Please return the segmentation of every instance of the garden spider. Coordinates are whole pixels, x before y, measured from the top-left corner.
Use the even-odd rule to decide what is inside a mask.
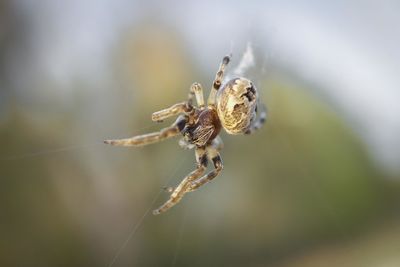
[[[176,188],[165,188],[171,194],[170,199],[152,213],[156,215],[166,211],[179,202],[186,193],[191,192],[215,178],[219,174],[223,167],[222,161],[219,152],[223,146],[222,139],[218,136],[222,126],[228,134],[250,134],[261,127],[266,119],[266,110],[263,105],[259,116],[256,120],[258,97],[256,89],[250,80],[241,77],[232,79],[221,86],[225,69],[230,60],[230,56],[224,56],[216,75],[206,106],[204,100],[202,86],[198,83],[193,83],[190,89],[188,100],[152,114],[152,120],[158,122],[175,115],[181,114],[172,125],[157,132],[136,136],[131,138],[103,141],[107,144],[123,146],[141,146],[158,142],[182,134],[183,138],[179,142],[180,146],[188,149],[195,148],[195,152],[197,165],[195,170],[188,174]],[[213,162],[214,170],[203,176],[209,159]],[[197,108],[192,103],[195,96],[197,103]]]

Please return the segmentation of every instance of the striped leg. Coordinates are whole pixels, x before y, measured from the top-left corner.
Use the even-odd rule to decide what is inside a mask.
[[[207,154],[209,159],[213,162],[214,166],[215,169],[209,173],[198,179],[193,181],[187,189],[188,192],[194,191],[203,185],[209,182],[216,177],[220,173],[223,168],[223,164],[219,153],[218,152],[218,146],[217,148],[215,143],[207,147]]]
[[[197,104],[200,109],[204,108],[205,103],[204,102],[203,88],[202,87],[199,83],[193,83],[190,90],[191,93],[195,94]]]
[[[188,112],[192,110],[193,108],[189,102],[190,102],[190,98],[188,102],[185,101],[185,102],[178,103],[168,108],[164,109],[160,111],[154,112],[152,115],[152,120],[157,122],[161,122],[165,119],[178,114]]]
[[[179,202],[187,191],[187,188],[190,183],[195,180],[203,174],[207,166],[207,159],[206,152],[204,148],[196,148],[195,152],[196,156],[197,165],[196,169],[186,176],[182,181],[175,189],[169,188],[165,189],[168,191],[173,191],[170,197],[170,199],[157,209],[153,211],[153,215],[157,215],[168,210]]]
[[[247,134],[251,134],[255,132],[257,130],[261,128],[266,121],[267,115],[267,110],[265,105],[263,103],[261,106],[261,110],[259,115],[257,119],[251,124],[249,129],[244,133]]]
[[[224,73],[226,67],[230,61],[230,55],[224,57],[216,74],[216,76],[213,83],[213,86],[210,93],[208,100],[208,105],[215,105],[215,102],[216,94],[220,87],[223,79]]]
[[[189,112],[193,110],[193,99],[195,96],[199,107],[204,107],[204,102],[203,91],[201,85],[198,83],[193,83],[190,89],[190,90],[187,101],[178,103],[168,108],[153,113],[152,116],[152,120],[157,122],[161,122],[165,119],[178,114],[183,113]]]
[[[137,136],[131,138],[111,140],[105,140],[104,143],[113,145],[122,146],[142,146],[154,143],[173,137],[177,135],[182,131],[188,119],[184,116],[179,116],[175,123],[169,127],[165,128],[158,132],[151,133]]]

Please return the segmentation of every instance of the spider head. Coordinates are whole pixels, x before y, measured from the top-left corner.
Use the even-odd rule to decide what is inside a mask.
[[[249,128],[252,121],[255,117],[258,95],[257,91],[251,81],[245,78],[235,78],[226,83],[218,90],[216,102],[217,102],[217,108],[218,116],[224,129],[230,134],[238,134],[245,133]]]

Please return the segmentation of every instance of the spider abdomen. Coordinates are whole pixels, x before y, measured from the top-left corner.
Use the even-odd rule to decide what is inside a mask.
[[[224,84],[219,90],[217,94],[217,108],[218,116],[224,129],[230,134],[239,134],[244,133],[249,129],[252,120],[255,116],[258,95],[256,89],[250,80],[243,78],[235,78]]]

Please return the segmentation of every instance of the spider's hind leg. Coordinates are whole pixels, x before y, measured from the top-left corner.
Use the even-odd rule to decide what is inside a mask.
[[[220,148],[221,143],[219,141],[215,142],[214,142],[206,148],[207,150],[207,154],[208,158],[212,161],[215,169],[207,174],[198,179],[191,182],[190,184],[187,188],[187,192],[191,192],[195,190],[214,179],[222,171],[223,167],[223,165],[222,160],[218,151]]]
[[[153,214],[156,215],[166,211],[178,203],[182,199],[184,195],[187,191],[187,187],[189,186],[191,182],[195,180],[203,174],[206,169],[207,165],[207,160],[206,149],[197,147],[195,152],[197,165],[196,169],[186,176],[176,188],[167,187],[165,191],[173,191],[169,199],[161,206],[157,209],[153,211]]]
[[[206,175],[202,177],[192,181],[188,186],[186,190],[186,192],[191,192],[197,189],[201,186],[215,178],[220,173],[223,168],[223,164],[219,152],[223,147],[224,146],[222,140],[219,135],[212,141],[211,145],[207,146],[206,149],[206,154],[208,159],[213,162],[214,166],[215,169]],[[172,187],[164,187],[165,191],[169,192],[173,192],[174,188]]]
[[[136,136],[130,138],[122,139],[109,140],[105,140],[104,143],[113,145],[122,146],[142,146],[154,143],[165,140],[165,139],[173,137],[177,135],[182,131],[187,121],[187,117],[182,115],[178,117],[174,124],[157,132]]]
[[[207,104],[212,106],[215,105],[215,100],[217,92],[219,89],[222,83],[226,66],[229,64],[231,57],[231,55],[228,55],[223,58],[219,68],[216,74],[210,94],[208,98],[208,102]]]
[[[200,109],[204,108],[205,105],[204,100],[203,90],[202,85],[196,82],[194,83],[193,83],[190,89],[190,95],[195,95],[197,104]]]

